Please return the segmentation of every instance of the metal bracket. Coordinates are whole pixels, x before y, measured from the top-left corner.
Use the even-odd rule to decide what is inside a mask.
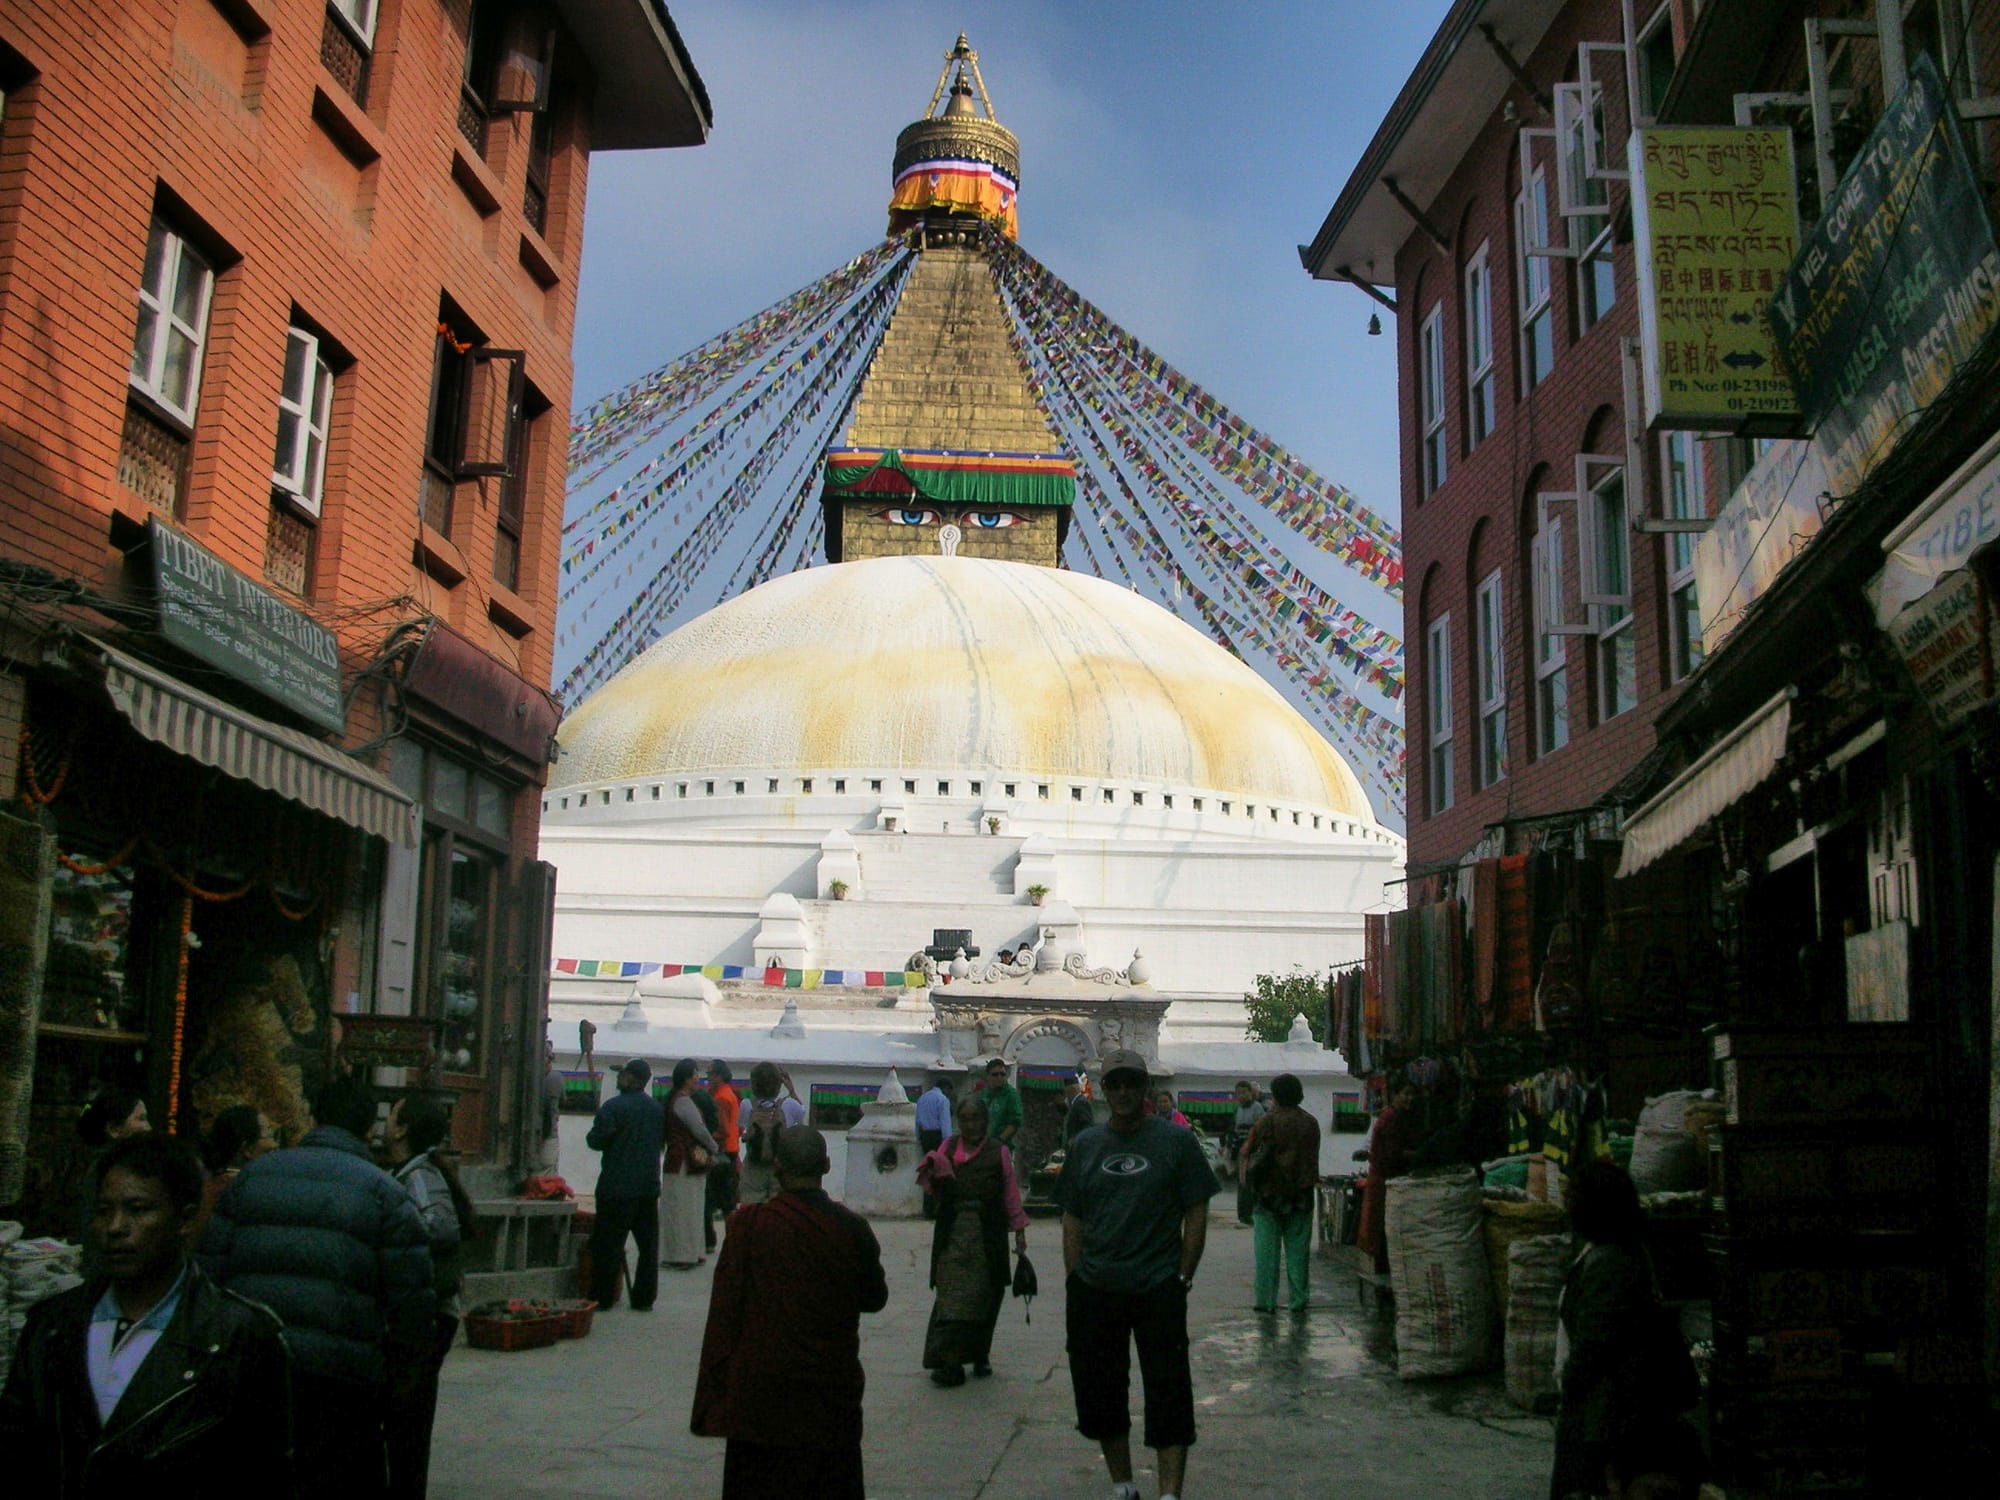
[[[1411,218],[1439,250],[1449,254],[1453,248],[1450,238],[1439,231],[1422,209],[1401,190],[1394,178],[1385,176],[1381,180],[1383,186],[1392,198]]]
[[[1546,115],[1551,109],[1550,101],[1504,43],[1499,39],[1493,24],[1481,21],[1476,27],[1503,66]]]

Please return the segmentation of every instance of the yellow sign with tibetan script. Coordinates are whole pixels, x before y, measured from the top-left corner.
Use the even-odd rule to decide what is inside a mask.
[[[1649,127],[1632,132],[1630,151],[1646,410],[1649,428],[1781,431],[1798,410],[1794,390],[1779,368],[1765,309],[1798,252],[1799,234],[1790,132],[1784,130],[1706,127]]]

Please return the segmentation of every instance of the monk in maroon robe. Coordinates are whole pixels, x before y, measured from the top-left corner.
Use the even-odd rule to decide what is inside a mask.
[[[772,1495],[810,1495],[828,1500],[865,1500],[861,1446],[865,1377],[859,1354],[859,1315],[884,1308],[888,1291],[878,1243],[865,1219],[831,1200],[819,1184],[830,1167],[824,1138],[816,1129],[793,1125],[778,1132],[774,1170],[780,1193],[767,1203],[744,1205],[729,1220],[714,1278],[691,1419],[694,1434],[727,1439],[722,1494],[725,1500],[769,1500]]]

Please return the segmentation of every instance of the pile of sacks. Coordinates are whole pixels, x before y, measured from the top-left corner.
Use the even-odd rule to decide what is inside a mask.
[[[23,1239],[21,1224],[0,1221],[0,1380],[11,1365],[14,1347],[29,1308],[45,1298],[82,1284],[80,1246],[53,1239]]]

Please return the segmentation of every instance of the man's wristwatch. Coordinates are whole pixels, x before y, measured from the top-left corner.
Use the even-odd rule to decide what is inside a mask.
[[[1195,1277],[1191,1274],[1184,1274],[1177,1277],[1183,1287],[1184,1291],[1191,1292]]]

